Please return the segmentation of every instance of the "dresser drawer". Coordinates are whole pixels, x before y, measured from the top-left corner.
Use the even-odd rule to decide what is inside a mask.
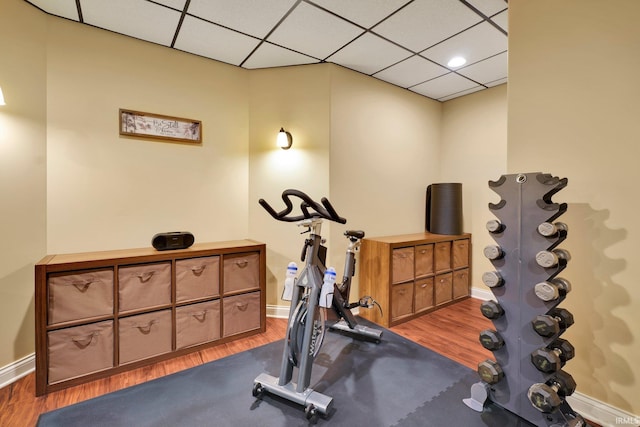
[[[48,324],[55,324],[67,321],[72,321],[113,314],[114,273],[112,269],[58,274],[54,273],[48,276],[47,282],[48,298]]]
[[[220,300],[207,302],[180,307],[176,308],[176,348],[179,349],[212,341],[220,338]]]
[[[172,344],[171,310],[161,310],[161,311],[143,314],[119,319],[119,361],[120,365],[143,359],[170,352]]]
[[[194,299],[217,296],[219,293],[219,280],[220,256],[207,257],[186,259],[176,261],[176,301],[180,302]]]
[[[259,287],[260,259],[258,252],[247,253],[228,255],[224,255],[224,276],[223,280],[224,292],[226,294],[234,292],[256,289],[260,288]]]
[[[452,243],[453,247],[452,249],[453,261],[452,265],[454,269],[456,269],[469,266],[469,239],[463,239],[461,240],[457,240]]]
[[[70,328],[51,331],[47,333],[48,343],[48,383],[51,384],[111,368],[114,366],[114,358],[113,321],[104,321]]]
[[[434,244],[428,244],[426,245],[420,245],[415,247],[415,276],[416,278],[425,276],[433,274],[434,270],[433,267],[433,258]]]
[[[129,266],[119,268],[118,276],[119,284],[119,311],[121,312],[144,308],[149,308],[171,303],[171,262],[159,263]]]
[[[469,295],[469,269],[463,269],[461,270],[457,270],[453,272],[453,299],[464,297]]]
[[[434,293],[435,297],[435,305],[439,305],[448,302],[452,300],[452,273],[444,273],[446,274],[436,275],[434,285],[435,289]]]
[[[435,270],[436,273],[452,269],[451,268],[451,250],[452,244],[450,240],[446,242],[439,242],[435,244],[435,252],[434,256]]]
[[[260,328],[260,321],[261,317],[260,306],[260,291],[223,298],[223,336],[228,336]]]
[[[400,283],[413,280],[414,274],[414,247],[407,247],[405,248],[401,248],[393,249],[392,254],[392,283]]]
[[[413,282],[407,283],[392,286],[392,295],[391,316],[392,320],[413,314]]]
[[[415,313],[434,307],[434,277],[424,279],[420,280],[416,280],[415,285]]]

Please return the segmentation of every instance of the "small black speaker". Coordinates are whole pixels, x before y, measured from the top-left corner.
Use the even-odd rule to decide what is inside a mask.
[[[167,250],[184,249],[190,247],[194,243],[195,239],[193,235],[189,232],[166,232],[164,233],[159,233],[153,236],[152,241],[152,246],[159,251]]]

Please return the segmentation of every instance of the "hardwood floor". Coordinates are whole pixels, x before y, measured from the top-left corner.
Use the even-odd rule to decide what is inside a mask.
[[[218,359],[281,339],[285,336],[286,326],[286,319],[267,318],[267,331],[263,334],[239,340],[145,367],[39,397],[35,397],[35,375],[32,373],[0,390],[0,427],[35,427],[39,414],[82,401]],[[491,357],[491,353],[483,348],[478,341],[478,335],[481,330],[491,326],[491,322],[482,316],[479,309],[480,301],[475,299],[468,299],[390,329],[394,332],[475,370],[480,361]]]

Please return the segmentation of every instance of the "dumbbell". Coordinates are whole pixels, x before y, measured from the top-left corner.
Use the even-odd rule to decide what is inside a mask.
[[[555,249],[551,251],[545,250],[541,251],[536,254],[536,261],[541,267],[548,268],[554,267],[558,265],[565,265],[571,258],[570,254],[567,250],[561,249]]]
[[[571,283],[566,279],[559,277],[543,282],[541,282],[535,285],[534,290],[537,297],[544,301],[550,301],[555,300],[571,291]]]
[[[482,280],[485,285],[489,287],[498,287],[504,285],[504,281],[500,274],[498,272],[494,271],[489,271],[491,272],[485,272],[482,276]]]
[[[479,340],[483,347],[489,350],[494,351],[498,350],[504,346],[504,340],[497,331],[488,329],[481,332],[479,336]]]
[[[560,406],[564,397],[572,395],[576,388],[576,383],[571,375],[563,371],[559,371],[546,383],[537,383],[532,385],[529,389],[527,395],[533,406],[544,413],[550,413]]]
[[[535,331],[540,335],[544,337],[550,337],[557,334],[561,331],[565,330],[574,323],[573,315],[567,310],[563,308],[554,308],[545,315],[539,315],[532,321],[532,325]]]
[[[550,373],[559,371],[566,362],[575,356],[575,348],[567,340],[561,339],[557,339],[547,347],[543,347],[535,350],[531,354],[531,361],[540,372]]]
[[[504,373],[500,365],[491,359],[488,359],[484,361],[479,363],[478,366],[477,371],[481,379],[485,382],[489,384],[496,384],[504,377]]]
[[[495,260],[500,259],[504,257],[504,252],[500,246],[496,245],[489,245],[484,248],[483,252],[486,258],[490,260]]]
[[[537,229],[539,233],[543,236],[548,237],[554,237],[558,235],[561,231],[567,232],[568,228],[566,224],[561,222],[552,223],[548,222],[544,222],[539,225]]]
[[[491,319],[496,319],[504,315],[504,310],[498,302],[491,300],[483,301],[480,307],[481,312],[486,318]]]
[[[486,224],[486,229],[491,233],[496,234],[502,232],[505,228],[505,227],[500,221],[493,219],[495,220],[489,220]]]

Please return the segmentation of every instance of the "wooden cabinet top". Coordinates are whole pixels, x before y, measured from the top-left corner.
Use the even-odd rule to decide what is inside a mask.
[[[218,251],[226,253],[259,250],[265,244],[252,240],[247,239],[241,240],[200,243],[196,243],[190,247],[185,249],[158,251],[151,247],[104,251],[48,255],[38,262],[35,266],[46,266],[49,271],[56,270],[56,266],[63,267],[69,270],[69,265],[73,264],[73,268],[93,267],[102,264],[148,262],[167,260],[178,258],[194,257],[214,254]]]
[[[414,245],[426,243],[435,243],[443,241],[447,241],[463,239],[469,239],[472,235],[468,233],[457,235],[445,235],[426,232],[417,233],[400,235],[376,237],[368,237],[363,240],[363,242],[372,241],[389,244],[393,246]]]

